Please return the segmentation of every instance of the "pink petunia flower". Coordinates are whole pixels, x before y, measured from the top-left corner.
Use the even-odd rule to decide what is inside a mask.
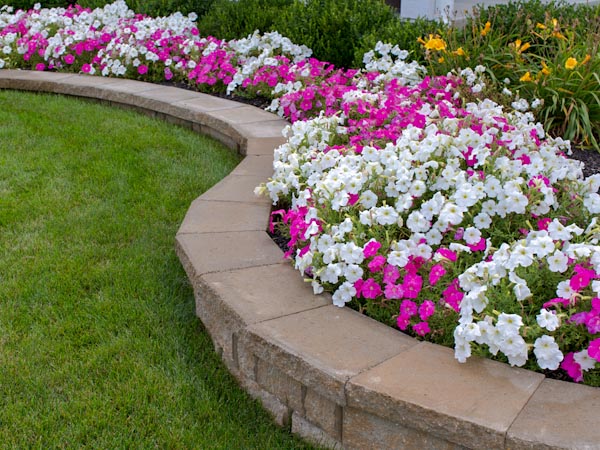
[[[420,336],[424,336],[429,333],[431,331],[428,323],[424,321],[416,324],[412,327],[416,334]]]
[[[374,299],[380,296],[382,292],[381,287],[373,278],[369,278],[363,282],[361,291],[364,298],[369,299]]]
[[[429,300],[425,300],[419,307],[418,311],[420,319],[423,321],[427,321],[435,312],[435,304],[433,301]]]
[[[377,252],[381,247],[381,245],[378,241],[374,240],[370,240],[365,246],[363,250],[363,254],[365,258],[369,258],[375,256]]]
[[[368,263],[368,267],[371,272],[374,273],[378,272],[382,270],[387,261],[385,257],[380,255],[377,255]]]
[[[445,275],[446,271],[446,270],[443,266],[443,265],[438,263],[431,267],[429,275],[429,283],[431,286],[435,286],[439,280],[441,278]]]
[[[600,361],[600,338],[598,338],[591,341],[590,342],[588,349],[588,355],[598,361]]]
[[[422,285],[422,277],[416,274],[412,274],[408,273],[404,279],[403,286],[404,296],[408,298],[415,299],[417,298],[421,291]]]
[[[566,371],[571,378],[576,382],[581,382],[583,379],[583,375],[581,367],[574,359],[574,352],[569,352],[571,353],[566,354],[563,360],[560,365],[561,368]],[[589,348],[588,353],[589,355]]]

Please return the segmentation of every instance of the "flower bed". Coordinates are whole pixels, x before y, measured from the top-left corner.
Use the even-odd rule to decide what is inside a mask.
[[[122,0],[93,11],[77,7],[10,12],[5,6],[0,17],[0,66],[129,77],[151,81],[177,81],[207,92],[225,91],[248,96],[259,95],[272,99],[270,109],[289,119],[288,142],[275,151],[274,177],[258,190],[285,206],[273,215],[280,216],[290,234],[290,253],[298,270],[312,283],[315,293],[329,290],[337,306],[351,305],[376,318],[426,339],[454,346],[457,360],[464,361],[474,352],[533,369],[565,370],[573,380],[599,385],[600,337],[600,230],[596,217],[600,210],[600,175],[583,178],[580,165],[567,157],[570,143],[546,137],[542,126],[534,122],[527,100],[515,98],[511,112],[480,96],[485,90],[484,68],[466,69],[455,75],[428,77],[423,66],[406,62],[407,52],[383,43],[365,55],[365,70],[344,70],[310,57],[310,51],[275,33],[227,42],[200,36],[192,15],[153,19],[132,13]]]

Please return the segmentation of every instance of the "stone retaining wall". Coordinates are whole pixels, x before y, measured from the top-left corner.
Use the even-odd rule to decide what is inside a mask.
[[[253,397],[258,398],[278,423],[309,440],[331,448],[523,449],[600,448],[600,389],[546,379],[542,375],[473,356],[466,364],[456,363],[451,349],[415,340],[351,310],[332,306],[330,296],[314,296],[266,233],[270,208],[269,200],[253,196],[253,188],[270,177],[273,149],[284,141],[280,134],[286,122],[260,109],[190,91],[127,80],[43,72],[0,70],[0,88],[51,92],[103,100],[115,105],[134,108],[217,138],[246,157],[230,175],[193,202],[176,236],[176,249],[195,291],[197,312],[227,367]]]

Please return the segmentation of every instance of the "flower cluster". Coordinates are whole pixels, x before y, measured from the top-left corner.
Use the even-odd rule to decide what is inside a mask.
[[[489,100],[465,104],[456,93],[458,85],[478,86],[477,71],[464,71],[461,77],[426,77],[412,87],[391,79],[378,91],[355,89],[342,95],[338,113],[292,124],[288,142],[275,151],[274,177],[264,186],[275,204],[283,198],[291,199],[291,209],[279,212],[289,229],[296,268],[310,281],[315,292],[331,291],[334,305],[342,306],[352,301],[362,309],[396,309],[391,318],[400,329],[431,338],[440,333],[439,325],[454,320],[456,358],[465,362],[473,345],[488,345],[492,354],[503,353],[512,365],[525,365],[531,346],[541,369],[558,369],[564,353],[575,355],[569,374],[595,343],[597,313],[583,288],[600,290],[600,249],[594,216],[600,212],[600,175],[583,179],[580,163],[564,157],[570,146],[561,140],[548,138],[529,112],[508,112]],[[552,336],[540,332],[541,324],[533,332],[529,324],[537,315],[562,337],[557,344]],[[588,336],[582,341],[565,333],[565,324]],[[563,301],[551,301],[547,280],[552,282]],[[500,289],[492,301],[484,296],[493,289]],[[526,280],[536,275],[537,286],[529,286]],[[545,263],[551,276],[542,278]],[[585,367],[594,367],[595,360],[586,360]],[[552,321],[565,315],[562,326]],[[572,285],[580,290],[562,292]],[[572,301],[579,294],[588,300]],[[520,273],[530,267],[531,274]]]
[[[364,56],[364,70],[342,69],[311,57],[311,51],[274,32],[227,42],[211,37],[201,37],[193,15],[151,18],[133,13],[122,0],[95,10],[75,6],[14,12],[8,7],[0,8],[0,66],[66,71],[158,81],[169,80],[187,83],[201,90],[260,95],[273,100],[269,109],[290,120],[286,143],[274,151],[274,175],[256,191],[287,207],[273,213],[290,235],[288,255],[316,292],[331,291],[334,305],[352,305],[417,336],[455,346],[456,359],[464,362],[473,351],[506,359],[510,364],[552,370],[562,367],[577,382],[600,361],[600,234],[597,216],[600,211],[600,175],[583,179],[580,164],[565,157],[570,142],[546,137],[543,127],[534,121],[526,99],[515,98],[510,111],[483,96],[485,68],[466,69],[444,76],[426,76],[426,69],[415,62],[407,62],[407,52],[382,42]],[[422,43],[429,51],[447,54],[445,41],[434,35]],[[482,38],[491,31],[487,23],[477,34]],[[566,60],[565,66],[580,67],[581,62]],[[526,48],[520,43],[514,47],[523,54]]]

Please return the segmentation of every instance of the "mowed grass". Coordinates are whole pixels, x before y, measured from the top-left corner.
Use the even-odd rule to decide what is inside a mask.
[[[241,391],[213,351],[212,343],[194,313],[194,295],[174,251],[174,237],[191,201],[223,177],[239,162],[239,157],[216,142],[183,129],[131,112],[60,96],[0,91],[0,448],[308,448],[302,442],[275,426],[260,406]]]

